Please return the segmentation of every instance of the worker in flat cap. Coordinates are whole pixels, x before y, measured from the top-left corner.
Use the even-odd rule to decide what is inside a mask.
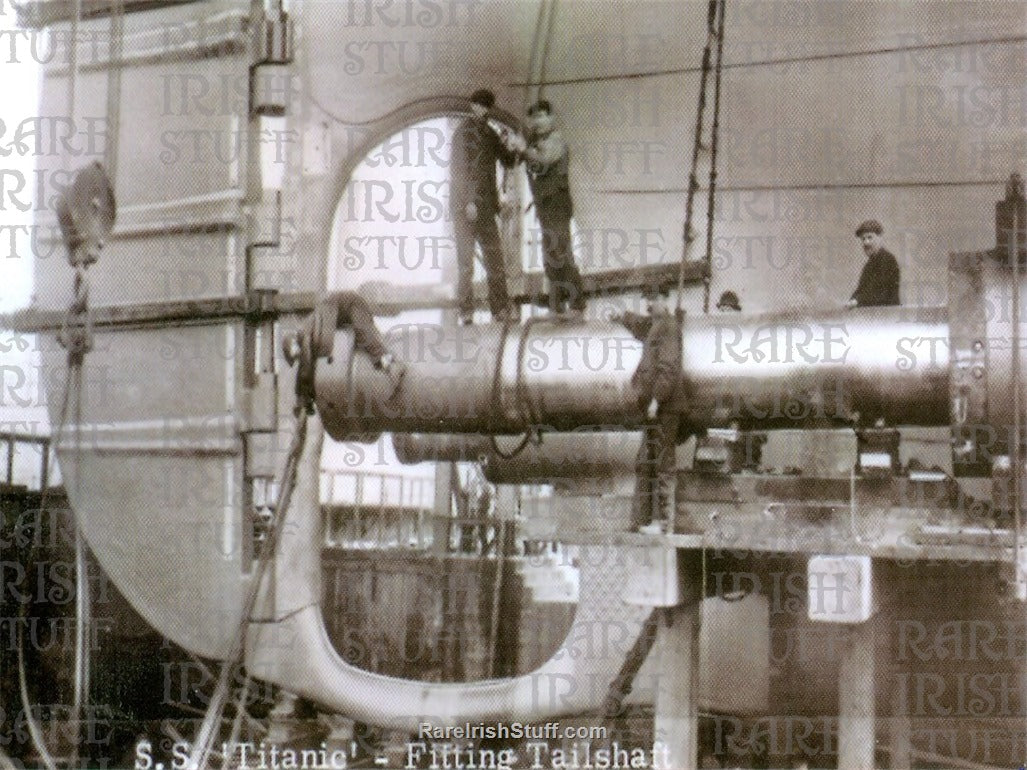
[[[549,309],[554,314],[564,314],[568,309],[575,314],[582,314],[586,305],[581,276],[573,254],[571,236],[571,223],[573,207],[569,183],[569,147],[556,127],[552,104],[547,100],[541,99],[528,108],[528,141],[523,153],[535,209],[541,229],[544,271],[549,284]]]
[[[644,293],[649,305],[649,315],[638,314],[630,311],[612,316],[611,320],[624,326],[638,340],[644,343],[643,353],[630,383],[637,394],[639,410],[646,415],[641,444],[636,459],[636,485],[632,515],[633,527],[655,527],[667,532],[673,529],[676,488],[677,446],[695,432],[688,418],[687,394],[681,382],[682,344],[682,318],[672,310],[669,298],[656,287],[647,287]]]
[[[854,234],[860,239],[867,261],[862,270],[857,287],[847,304],[849,308],[856,307],[892,306],[900,304],[899,288],[900,280],[900,269],[896,257],[883,246],[883,228],[880,222],[871,219],[861,223]]]
[[[397,394],[402,384],[406,371],[406,365],[387,348],[383,336],[377,327],[371,307],[364,297],[353,291],[342,290],[329,293],[319,301],[314,311],[304,324],[304,329],[286,335],[282,341],[283,353],[290,366],[305,355],[320,355],[308,347],[304,350],[304,340],[314,341],[322,334],[331,335],[332,330],[348,328],[352,330],[354,349],[362,352],[370,358],[374,369],[384,373],[389,384],[386,394],[387,400],[392,400]],[[313,381],[297,382],[297,392],[314,399]],[[312,377],[314,369],[310,367],[307,371]],[[330,355],[330,350],[322,355]]]
[[[516,161],[516,153],[504,144],[488,122],[489,112],[495,104],[495,95],[488,89],[478,89],[469,97],[471,114],[456,127],[452,142],[450,204],[454,226],[458,266],[457,296],[461,323],[470,323],[473,312],[472,282],[476,244],[480,245],[486,276],[489,306],[494,320],[505,322],[512,314],[507,288],[504,256],[496,219],[500,209],[496,172],[497,161],[510,168]]]

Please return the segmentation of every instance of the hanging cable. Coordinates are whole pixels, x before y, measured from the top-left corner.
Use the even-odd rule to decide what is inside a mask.
[[[532,92],[533,83],[537,83],[536,71],[537,60],[542,33],[545,22],[546,11],[548,7],[549,0],[542,0],[539,6],[528,62],[528,76],[524,85],[524,92],[522,110],[525,114],[534,100]]]
[[[76,91],[78,68],[78,31],[82,10],[82,0],[73,0],[71,23],[71,31],[68,44],[69,48],[69,71],[68,94],[68,115],[73,128],[76,116]]]
[[[109,40],[106,111],[106,127],[107,131],[104,162],[109,176],[116,185],[119,151],[119,135],[121,88],[121,74],[123,50],[124,22],[124,0],[113,0],[110,11]]]
[[[77,764],[77,758],[84,685],[88,676],[82,657],[83,637],[82,617],[89,611],[83,609],[83,595],[88,602],[88,589],[84,587],[83,555],[80,531],[76,523],[75,530],[76,612],[73,690],[73,699],[71,719],[74,738],[73,743],[72,765]],[[74,0],[69,41],[68,109],[69,117],[73,128],[77,117],[76,92],[78,72],[78,33],[82,12],[82,0]],[[76,268],[75,298],[64,327],[65,341],[71,339],[66,333],[76,312],[75,306],[88,295],[82,272]],[[69,351],[69,380],[77,390],[81,380],[78,375],[78,361],[74,362]],[[76,444],[80,435],[80,419],[76,419]],[[81,402],[76,395],[76,412],[81,413]],[[77,487],[79,475],[77,467],[74,473]],[[79,460],[77,452],[73,462],[77,464]]]
[[[1021,340],[1020,317],[1021,288],[1020,284],[1021,274],[1018,243],[1018,233],[1022,223],[1017,221],[1019,217],[1015,212],[1009,238],[1009,257],[1012,269],[1012,355],[1011,360],[1013,400],[1013,445],[1011,449],[1015,543],[1013,553],[1013,565],[1014,585],[1018,595],[1022,589],[1021,582],[1024,578],[1024,554],[1022,508],[1023,484],[1023,456],[1021,446],[1023,429],[1021,391],[1022,386],[1020,348]],[[1024,680],[1024,696],[1027,703],[1027,676]],[[1027,738],[1027,710],[1024,719],[1024,734]],[[1025,603],[1024,618],[1027,627],[1027,603]],[[1024,652],[1024,663],[1027,668],[1027,651]]]
[[[91,593],[88,574],[88,551],[80,519],[82,515],[82,497],[80,460],[82,449],[81,433],[83,389],[82,363],[74,368],[75,388],[75,407],[74,456],[75,498],[79,506],[78,515],[74,516],[76,607],[74,681],[72,714],[74,735],[73,764],[77,764],[78,745],[80,745],[82,716],[89,704],[90,684],[90,649],[89,645],[91,618]]]
[[[18,665],[19,695],[22,709],[33,746],[47,770],[56,770],[56,764],[46,745],[41,728],[36,718],[27,685],[24,637],[24,628],[28,623],[28,602],[22,601],[19,607],[19,618],[16,643]],[[56,425],[52,433],[52,440],[47,450],[58,445],[61,439],[66,421],[71,390],[73,383],[72,372],[69,367],[66,371],[61,402]],[[36,534],[29,549],[28,558],[29,563],[34,562],[36,550],[42,539],[41,533],[49,499],[49,485],[42,487],[36,527]]]
[[[690,170],[686,196],[685,219],[683,229],[683,247],[677,287],[677,311],[681,312],[686,270],[691,245],[698,236],[693,227],[694,199],[699,187],[697,172],[700,153],[703,147],[702,141],[706,100],[706,92],[711,66],[713,37],[716,37],[718,8],[722,0],[709,0],[707,11],[707,35],[702,60],[700,83]]]
[[[542,50],[538,78],[538,87],[536,93],[536,98],[539,99],[543,98],[546,79],[548,60],[555,23],[557,8],[557,0],[550,0],[549,15],[547,22],[547,29]]]
[[[82,373],[85,351],[75,352],[69,351],[69,362],[74,381],[75,434],[73,453],[74,457],[75,499],[81,505],[74,522],[74,536],[76,587],[76,612],[72,720],[74,735],[71,764],[77,764],[78,747],[81,740],[82,714],[89,706],[90,690],[90,654],[91,596],[88,571],[88,550],[81,522],[82,476],[79,465],[82,451],[81,431],[83,416],[84,381]],[[107,175],[114,183],[117,173],[120,112],[121,70],[124,0],[113,0],[110,10],[108,74],[107,78],[105,167]],[[91,347],[88,299],[88,285],[84,267],[76,269],[76,300],[78,314],[86,317],[85,327],[87,338],[85,350]],[[74,83],[77,73],[77,64],[71,70],[71,109],[74,116]],[[81,13],[81,0],[76,0],[75,26]],[[76,46],[77,37],[73,32],[71,45]]]
[[[62,443],[70,402],[74,397],[75,440],[72,449],[72,474],[75,480],[74,500],[82,505],[81,432],[83,420],[83,368],[86,356],[93,349],[93,321],[89,301],[88,267],[97,260],[103,241],[113,226],[116,204],[107,176],[100,164],[94,164],[76,173],[68,189],[63,192],[56,205],[57,217],[68,252],[68,260],[74,270],[73,295],[56,340],[67,351],[64,390],[52,444],[56,448]],[[89,699],[89,651],[90,599],[87,554],[81,519],[83,515],[81,508],[73,519],[75,529],[76,611],[73,691],[70,725],[72,737],[69,764],[75,766],[78,760],[83,710]],[[33,729],[27,686],[21,688],[22,699],[35,748],[49,768],[52,760],[38,729]],[[47,484],[41,489],[39,530],[47,508],[49,489]],[[24,642],[19,623],[19,677],[24,678]],[[21,616],[24,621],[27,608],[23,603]],[[35,542],[29,556],[34,559]]]
[[[655,608],[647,616],[632,647],[627,653],[618,672],[611,682],[602,706],[601,719],[606,723],[612,722],[621,712],[624,700],[631,691],[636,677],[656,642],[660,619],[662,615],[661,609]]]
[[[513,198],[513,205],[504,207],[501,213],[501,220],[509,251],[518,254],[517,259],[521,263],[515,273],[519,275],[523,274],[524,264],[524,221],[522,211],[522,204],[524,197],[524,175],[501,165],[501,187],[504,199]],[[550,7],[550,0],[542,0],[536,18],[528,62],[528,76],[524,84],[521,114],[526,114],[533,101],[532,89],[539,66],[539,53],[546,21],[547,12]]]
[[[709,309],[712,267],[713,242],[715,222],[717,167],[717,157],[721,95],[723,49],[725,29],[726,0],[719,0],[718,5],[717,34],[717,44],[714,69],[714,96],[712,130],[710,149],[710,168],[708,194],[706,246],[703,288],[703,312],[708,313]]]
[[[90,690],[90,654],[91,596],[88,572],[88,549],[80,519],[82,502],[81,474],[79,466],[82,450],[81,436],[83,395],[83,372],[84,356],[69,353],[75,385],[74,390],[74,457],[75,499],[80,505],[78,515],[74,517],[74,535],[76,607],[72,716],[72,728],[74,732],[72,765],[76,764],[81,737],[82,714],[89,706]],[[109,13],[109,38],[106,108],[106,140],[104,161],[106,172],[112,184],[116,183],[119,141],[121,74],[124,0],[113,0]],[[76,291],[81,313],[88,314],[88,288],[84,268],[76,271]],[[74,116],[74,83],[78,67],[73,65],[71,73],[71,109]],[[81,0],[76,0],[75,25],[81,12]],[[72,46],[78,38],[72,33]],[[85,325],[87,330],[92,327],[88,320]]]
[[[258,562],[244,600],[240,622],[234,634],[228,654],[222,664],[218,681],[191,752],[189,766],[199,768],[207,767],[217,727],[220,723],[227,700],[232,679],[241,664],[247,630],[269,565],[276,551],[282,527],[282,522],[289,507],[306,439],[308,408],[301,404],[296,411],[293,438],[280,477],[278,499],[273,509],[266,536],[260,548]]]
[[[247,674],[240,690],[236,704],[236,710],[226,747],[235,747],[239,746],[239,738],[243,717],[246,712],[246,705],[252,680]],[[229,770],[232,766],[233,752],[229,750],[225,750],[222,759],[222,770]]]

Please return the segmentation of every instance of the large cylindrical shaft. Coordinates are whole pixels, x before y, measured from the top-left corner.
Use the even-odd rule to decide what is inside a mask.
[[[521,439],[513,437],[492,438],[478,434],[394,434],[392,438],[397,456],[401,462],[410,464],[429,461],[483,461],[485,478],[494,483],[517,484],[588,478],[610,478],[634,473],[642,437],[640,432],[591,430],[566,433],[550,433],[542,436],[541,443],[529,442],[516,452]]]
[[[464,327],[413,325],[391,331],[388,346],[408,367],[402,386],[392,398],[388,378],[363,354],[354,355],[352,333],[344,328],[336,333],[332,358],[318,362],[316,377],[317,406],[328,434],[337,439],[388,431],[399,432],[517,434],[534,425],[557,431],[569,431],[586,425],[637,426],[642,418],[631,379],[641,359],[642,344],[620,325],[601,321],[571,321],[541,319],[507,329],[497,324]]]
[[[801,314],[797,312],[758,315],[720,314],[686,319],[683,332],[683,401],[694,424],[708,427],[733,423],[752,428],[799,428],[851,423],[857,412],[865,425],[881,417],[890,425],[940,426],[949,424],[949,331],[946,308],[883,307]],[[935,356],[912,367],[904,353],[921,340],[936,340]]]
[[[388,377],[374,369],[367,355],[353,355],[352,336],[348,330],[337,331],[333,357],[318,364],[316,382],[317,404],[329,434],[336,439],[382,432],[515,434],[535,424],[556,431],[572,431],[583,426],[636,427],[642,418],[632,377],[641,359],[642,345],[619,325],[600,321],[577,322],[543,321],[510,328],[494,325],[469,327],[411,326],[394,333],[389,345],[408,366],[405,382],[391,401]],[[950,420],[949,328],[946,309],[889,307],[800,314],[722,315],[688,317],[683,324],[681,385],[678,400],[689,420],[699,428],[736,423],[745,428],[807,428],[851,423],[857,413],[865,424],[882,417],[890,425],[946,426]],[[936,355],[909,367],[905,351],[930,339]]]

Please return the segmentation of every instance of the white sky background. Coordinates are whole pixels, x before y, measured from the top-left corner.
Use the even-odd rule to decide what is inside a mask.
[[[12,62],[9,40],[2,40],[0,46],[0,77],[3,83],[3,97],[0,101],[0,117],[3,121],[4,133],[0,137],[0,146],[9,144],[11,135],[20,121],[37,114],[39,68],[27,54],[28,45],[18,45],[16,49],[16,61]],[[8,231],[3,231],[0,242],[0,311],[6,312],[26,305],[31,294],[32,276],[30,260],[26,258],[18,260],[10,258],[11,252]],[[0,201],[0,225],[30,225],[30,212],[22,212],[10,204],[9,198]],[[34,160],[30,155],[19,156],[15,151],[2,159],[2,167],[21,174],[27,179],[31,178]],[[17,17],[8,0],[0,0],[0,34],[17,28]]]
[[[38,364],[34,336],[17,337],[6,329],[0,331],[0,370],[3,378],[0,382],[0,430],[42,434],[49,434],[49,419],[35,383],[35,368]],[[0,118],[3,122],[3,132],[0,136],[0,149],[10,146],[12,134],[23,119],[37,116],[39,67],[28,54],[28,40],[19,40],[12,57],[10,31],[17,29],[17,16],[9,0],[0,0],[0,80],[3,84],[3,96],[0,100]],[[5,191],[0,190],[0,260],[0,312],[8,312],[28,305],[32,292],[33,267],[26,236],[20,233],[13,256],[10,237],[11,227],[31,225],[31,211],[23,212],[14,207]],[[26,180],[27,187],[19,196],[25,199],[32,184],[35,157],[12,152],[0,156],[0,168],[4,169],[8,190],[15,186],[10,182],[19,175]],[[23,449],[16,454],[15,482],[35,484],[38,480],[39,450]],[[18,372],[24,372],[27,380],[22,386],[12,390],[19,377]],[[6,447],[1,447],[0,458],[6,463]],[[18,350],[28,343],[28,350]]]

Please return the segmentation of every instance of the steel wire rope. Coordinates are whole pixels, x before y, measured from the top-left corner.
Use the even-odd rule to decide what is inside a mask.
[[[710,71],[712,38],[715,34],[717,10],[721,0],[709,0],[707,11],[707,35],[702,57],[699,96],[696,115],[690,169],[686,197],[685,216],[683,228],[683,246],[679,269],[676,306],[679,313],[682,308],[682,296],[685,283],[685,275],[689,249],[695,238],[692,222],[694,207],[694,198],[699,186],[696,174],[702,143],[702,136],[706,103],[706,92]],[[704,281],[708,281],[708,276],[704,276]]]
[[[1014,208],[1013,226],[1010,230],[1008,250],[1013,272],[1012,303],[1012,344],[1013,425],[1014,438],[1012,450],[1015,545],[1013,556],[1013,569],[1014,583],[1019,584],[1025,579],[1022,509],[1023,501],[1023,455],[1021,446],[1023,425],[1021,394],[1022,380],[1020,366],[1021,319],[1020,306],[1021,299],[1020,282],[1021,275],[1018,242],[1019,227],[1023,225]],[[1025,750],[1027,750],[1027,708],[1024,710],[1024,730]],[[1023,677],[1024,703],[1027,703],[1027,674]],[[1027,601],[1024,605],[1024,623],[1027,628]],[[1025,649],[1024,666],[1027,670],[1027,649]],[[1022,590],[1022,586],[1016,585],[1017,595]]]
[[[112,185],[116,186],[119,153],[121,76],[124,36],[124,0],[111,0],[109,56],[107,80],[106,119],[107,132],[105,151],[105,163]]]
[[[267,568],[276,550],[281,530],[281,524],[290,503],[306,438],[308,407],[302,403],[297,406],[293,438],[281,473],[278,498],[274,507],[265,537],[259,552],[257,566],[245,596],[241,618],[233,638],[228,654],[222,664],[218,681],[189,758],[189,768],[206,768],[216,723],[220,723],[227,698],[230,679],[237,669],[244,651],[245,637]]]
[[[75,572],[75,600],[76,612],[72,712],[73,747],[70,765],[77,765],[83,708],[88,699],[89,682],[88,639],[87,628],[90,621],[90,607],[91,599],[88,582],[85,544],[78,515],[72,510],[74,534]],[[73,360],[69,352],[68,365],[70,378],[74,381],[75,441],[72,464],[75,481],[75,496],[81,506],[81,477],[82,357]],[[79,67],[78,52],[78,31],[82,15],[82,0],[74,0],[69,43],[69,118],[74,127],[77,115],[77,83]],[[76,269],[74,302],[88,299],[88,288],[85,284],[84,266],[81,273]],[[75,310],[77,315],[86,315],[86,329],[90,329],[88,304]],[[108,70],[108,111],[110,107],[110,70]],[[72,341],[69,337],[65,343],[70,346],[81,344],[81,340]],[[111,24],[115,24],[115,15],[112,11]],[[108,133],[111,127],[108,114]]]
[[[18,664],[19,694],[22,708],[33,744],[47,770],[56,770],[56,764],[46,745],[40,726],[36,720],[27,685],[25,659],[23,627],[28,623],[28,602],[20,602],[16,644]],[[52,440],[45,451],[49,452],[51,447],[56,447],[62,439],[73,382],[72,371],[69,366],[66,370],[57,422],[52,435]],[[29,549],[28,557],[30,562],[34,560],[37,545],[41,540],[41,533],[49,495],[49,484],[41,489],[39,508],[37,514],[36,534]]]
[[[548,5],[548,0],[541,0],[536,18],[536,22],[532,40],[528,63],[529,79],[524,85],[523,109],[526,112],[532,101],[532,96],[531,92],[532,84],[531,80],[535,75],[538,53],[538,49],[546,12]]]
[[[501,225],[508,236],[508,241],[516,241],[518,260],[521,264],[517,271],[517,275],[522,275],[524,257],[523,216],[530,210],[530,206],[522,211],[521,206],[523,195],[522,177],[501,165],[502,180],[501,187],[504,198],[509,199],[512,193],[515,206],[507,206],[500,214]],[[550,6],[550,0],[541,0],[532,37],[528,63],[528,81],[524,85],[524,91],[522,101],[522,113],[526,113],[532,103],[531,82],[538,68],[539,45],[547,11]]]
[[[536,94],[538,99],[542,98],[544,94],[546,82],[546,74],[553,33],[554,32],[557,9],[557,0],[550,0],[549,11],[549,15],[547,21],[547,29],[542,51],[538,79],[538,86]]]
[[[231,760],[234,756],[235,747],[239,746],[239,738],[243,717],[246,712],[246,705],[252,680],[247,672],[239,693],[236,705],[236,709],[226,748],[222,756],[222,770],[229,770]]]
[[[707,224],[705,264],[703,286],[703,313],[709,313],[710,287],[711,283],[713,242],[715,222],[718,144],[720,118],[723,49],[725,33],[726,0],[719,0],[718,5],[719,10],[717,22],[717,45],[714,69],[714,98],[710,145],[710,168],[707,207]],[[679,294],[678,302],[680,307],[681,299]]]
[[[17,644],[19,695],[33,745],[48,770],[56,770],[56,765],[36,720],[27,685],[24,646],[23,625],[27,624],[27,602],[21,602],[17,632]],[[82,595],[89,590],[78,582],[82,572],[80,566],[81,547],[76,524],[75,554],[76,558],[76,619],[75,666],[72,722],[75,732],[75,743],[74,757],[77,761],[83,666],[80,660],[82,636],[80,630]],[[78,30],[82,12],[82,0],[72,0],[71,30],[68,43],[69,68],[68,81],[68,109],[70,122],[74,126],[77,113],[76,107],[78,63]],[[71,390],[80,383],[69,360],[63,389],[62,400],[52,444],[55,450],[63,435]],[[49,486],[41,490],[38,525],[41,530],[48,500]],[[29,559],[34,559],[37,541],[35,537],[29,552]],[[76,480],[80,475],[78,468],[79,458],[76,453],[74,460]]]
[[[1027,42],[1027,34],[1011,35],[923,44],[889,46],[859,50],[791,56],[731,62],[725,65],[725,69],[744,69],[840,60],[912,52],[933,51],[954,48],[964,48]],[[564,86],[588,83],[610,82],[694,74],[701,72],[701,67],[688,66],[645,71],[552,79],[548,84]],[[509,86],[518,87],[532,83],[511,82]]]
[[[76,611],[73,704],[73,727],[75,737],[73,759],[77,761],[78,748],[81,735],[81,724],[82,714],[89,702],[90,671],[89,648],[89,627],[91,623],[91,595],[88,577],[87,548],[80,520],[82,513],[81,459],[82,449],[81,439],[83,387],[82,364],[78,363],[72,370],[76,382],[74,392],[75,409],[73,460],[75,484],[75,498],[80,508],[77,516],[74,512]]]

